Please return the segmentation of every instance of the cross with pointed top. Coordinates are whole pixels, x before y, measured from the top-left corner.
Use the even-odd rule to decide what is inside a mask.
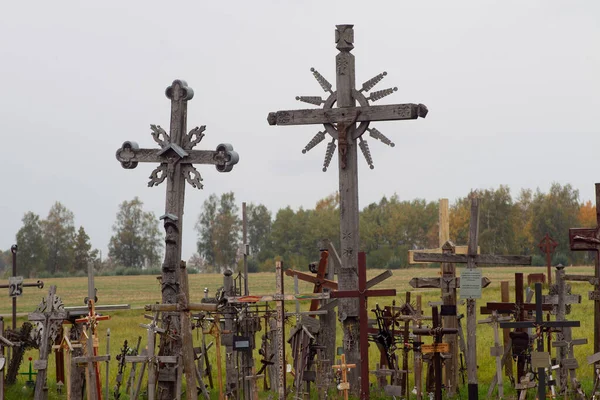
[[[186,181],[199,190],[203,187],[200,173],[194,168],[193,164],[212,164],[221,172],[230,172],[239,159],[239,155],[230,144],[219,144],[215,151],[192,150],[204,137],[205,126],[197,127],[187,133],[187,102],[193,98],[195,92],[182,80],[175,80],[165,91],[166,96],[171,102],[170,132],[168,133],[158,125],[151,125],[152,137],[159,145],[160,149],[140,149],[136,142],[126,141],[116,153],[116,158],[126,170],[136,168],[139,162],[158,162],[159,166],[154,169],[150,176],[149,187],[155,186],[167,180],[165,213],[163,217],[166,234],[166,247],[165,258],[162,268],[162,303],[174,305],[180,292],[178,275],[181,256],[181,239]],[[166,342],[168,335],[162,335],[161,340],[161,357],[179,354],[181,346],[181,341]],[[175,315],[165,315],[163,323],[168,326],[172,334],[179,335],[179,317]],[[175,382],[160,382],[162,399],[175,398]]]
[[[350,51],[354,48],[354,36],[353,25],[336,25],[335,40],[339,52],[336,57],[336,89],[316,70],[312,67],[311,72],[323,90],[329,94],[326,99],[316,96],[298,96],[297,100],[324,107],[320,109],[287,110],[269,113],[267,120],[270,125],[290,125],[323,124],[324,130],[320,131],[303,149],[304,154],[325,139],[326,132],[332,139],[327,145],[323,171],[327,170],[338,143],[340,210],[341,260],[341,268],[339,272],[339,290],[356,290],[358,286],[359,220],[357,148],[360,148],[370,168],[374,168],[372,157],[367,143],[362,136],[368,131],[371,137],[391,146],[394,144],[378,130],[369,126],[372,121],[386,121],[415,119],[427,116],[428,108],[422,104],[401,104],[377,106],[369,105],[398,90],[394,88],[371,92],[368,98],[365,94],[386,76],[384,72],[365,82],[358,91],[355,87],[355,60]],[[340,304],[338,314],[344,322],[344,351],[350,362],[358,364],[359,358],[358,347],[350,332],[358,332],[358,301],[354,299],[344,299]],[[352,371],[353,380],[357,379],[358,369]]]

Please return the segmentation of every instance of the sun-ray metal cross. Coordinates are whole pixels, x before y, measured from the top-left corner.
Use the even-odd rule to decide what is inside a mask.
[[[164,222],[166,237],[165,259],[162,268],[162,304],[175,304],[180,293],[179,282],[179,263],[181,259],[181,239],[186,181],[199,190],[203,187],[201,174],[194,168],[193,164],[212,164],[221,172],[230,172],[239,159],[239,155],[230,144],[219,144],[215,151],[192,150],[204,137],[205,126],[197,127],[187,133],[187,102],[193,98],[194,93],[184,80],[175,80],[166,90],[165,95],[171,102],[170,132],[168,133],[158,125],[151,125],[152,137],[159,145],[160,149],[141,149],[136,142],[126,141],[116,153],[116,157],[125,169],[133,169],[141,162],[156,162],[160,165],[154,169],[147,186],[153,187],[167,180],[165,214],[161,218]],[[163,316],[164,327],[169,327],[169,334],[161,337],[161,356],[170,356],[179,354],[181,350],[181,340],[174,340],[166,343],[167,337],[180,335],[179,317],[177,314],[168,314]],[[175,383],[159,381],[161,398],[175,398]]]
[[[315,68],[311,69],[313,75],[322,88],[328,95],[327,99],[317,96],[297,96],[298,100],[323,107],[319,109],[286,110],[269,113],[267,122],[271,125],[290,125],[323,124],[324,128],[303,149],[304,154],[324,140],[327,134],[333,139],[328,143],[323,168],[327,170],[337,146],[338,152],[340,207],[341,267],[339,274],[339,290],[356,290],[358,286],[359,220],[357,148],[360,148],[370,168],[374,167],[369,147],[363,137],[365,132],[369,132],[371,137],[391,146],[393,142],[376,129],[369,126],[372,121],[386,121],[416,119],[427,115],[427,107],[421,104],[402,104],[375,106],[369,104],[395,92],[396,88],[370,92],[372,88],[385,77],[387,73],[382,73],[367,81],[357,91],[355,79],[355,59],[351,51],[354,47],[354,36],[353,25],[337,25],[335,35],[336,46],[339,51],[336,57],[336,90]],[[337,312],[343,321],[344,331],[345,353],[351,363],[359,363],[359,353],[357,343],[351,339],[351,332],[358,332],[358,303],[356,299],[343,299]],[[356,381],[360,368],[356,368],[352,373],[352,379]],[[364,94],[370,91],[369,97]]]

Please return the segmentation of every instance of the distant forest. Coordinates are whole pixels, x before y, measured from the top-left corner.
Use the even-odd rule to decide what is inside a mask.
[[[18,248],[19,274],[31,277],[84,275],[90,262],[99,274],[123,274],[156,273],[162,263],[163,231],[156,216],[143,210],[143,203],[137,198],[120,204],[113,226],[113,234],[108,245],[109,251],[104,257],[91,244],[84,227],[74,227],[74,214],[57,201],[44,219],[29,211],[22,217],[23,225],[15,235]],[[553,258],[553,264],[593,264],[593,255],[586,252],[570,252],[568,240],[568,229],[574,227],[596,227],[596,207],[591,201],[580,202],[578,191],[571,186],[554,183],[546,194],[539,190],[524,189],[513,199],[509,187],[502,185],[496,189],[477,190],[474,194],[480,198],[479,244],[483,253],[498,254],[532,255],[534,265],[545,265],[545,260],[537,244],[547,233],[559,243]],[[263,205],[250,203],[247,207],[249,256],[248,263],[250,272],[272,271],[275,260],[283,259],[288,268],[304,268],[318,257],[321,240],[328,237],[339,249],[339,197],[333,194],[317,202],[314,208],[294,210],[288,206],[273,212]],[[407,250],[438,247],[438,201],[404,200],[394,195],[365,206],[360,213],[361,248],[366,254],[369,268],[407,268]],[[197,251],[187,262],[192,272],[216,272],[240,266],[243,252],[241,207],[232,191],[219,197],[213,194],[208,197],[196,219]],[[466,244],[468,239],[470,203],[469,194],[450,202],[450,238],[456,244]],[[0,268],[6,276],[10,274],[11,250],[0,251]]]

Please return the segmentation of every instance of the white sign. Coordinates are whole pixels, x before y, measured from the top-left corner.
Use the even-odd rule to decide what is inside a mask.
[[[13,276],[9,277],[9,297],[17,297],[22,295],[23,291],[23,277],[21,276]]]
[[[476,268],[472,269],[468,268],[462,270],[461,274],[460,289],[460,299],[480,299],[482,296],[482,273],[480,269]]]

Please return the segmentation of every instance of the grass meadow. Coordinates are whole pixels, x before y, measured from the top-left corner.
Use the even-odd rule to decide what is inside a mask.
[[[111,359],[110,384],[111,400],[117,373],[117,362],[115,358],[126,339],[132,347],[136,342],[138,336],[142,336],[142,349],[146,343],[146,332],[138,323],[148,323],[143,317],[143,306],[160,301],[160,286],[155,276],[104,276],[95,278],[99,305],[128,303],[132,310],[109,312],[111,320],[99,322],[100,354],[105,354],[107,329],[111,330],[110,347]],[[592,368],[587,365],[586,356],[593,354],[593,306],[586,293],[592,288],[588,283],[571,282],[572,293],[582,295],[582,304],[574,305],[568,319],[581,321],[581,328],[573,328],[573,338],[588,338],[588,345],[575,346],[575,354],[580,366],[577,375],[582,382],[586,393],[590,392],[593,383]],[[18,313],[33,312],[50,285],[57,285],[57,294],[66,306],[81,306],[87,294],[87,278],[68,278],[45,279],[45,289],[25,288],[22,296],[18,298]],[[412,277],[433,277],[438,275],[438,269],[424,268],[394,270],[393,276],[384,283],[380,284],[378,288],[393,288],[397,289],[396,304],[403,304],[406,290],[412,290],[414,300],[416,294],[421,294],[425,308],[428,301],[439,301],[440,289],[411,289],[408,283]],[[493,340],[493,331],[490,325],[477,325],[478,376],[481,397],[486,398],[488,384],[495,373],[495,360],[489,355]],[[477,302],[477,308],[488,301],[500,301],[500,281],[510,281],[510,300],[514,301],[514,272],[532,273],[546,271],[544,267],[495,267],[481,269],[492,282],[483,292],[483,298]],[[205,287],[209,288],[211,297],[222,284],[222,274],[197,274],[189,276],[191,301],[200,302]],[[275,273],[257,273],[249,275],[250,294],[272,294],[275,289]],[[24,389],[26,376],[21,374],[16,385],[6,388],[6,399],[19,399],[34,398],[30,389]],[[66,399],[66,389],[59,395],[56,390],[54,358],[51,354],[48,370],[49,399]],[[4,315],[6,328],[11,326],[11,300],[7,296],[0,306],[0,314]],[[568,267],[567,273],[593,274],[593,267]],[[380,355],[374,346],[370,346],[370,370],[374,369]],[[391,304],[392,298],[370,298],[368,306]],[[27,352],[20,372],[26,372],[28,365],[27,357],[31,356],[34,360],[38,358],[37,349]],[[293,279],[285,276],[285,292],[293,292]],[[300,292],[312,292],[312,284],[300,282]],[[510,396],[515,395],[507,378],[505,381],[505,395]],[[216,385],[215,351],[213,346],[210,355],[213,361],[213,379]],[[378,275],[382,270],[368,270],[368,278]],[[461,388],[458,398],[467,399],[466,388]],[[285,307],[291,312],[295,306],[289,301]],[[213,398],[219,398],[216,386],[211,394]],[[338,329],[338,346],[341,346],[341,329]],[[18,320],[18,327],[28,317],[22,316]],[[195,346],[200,342],[199,337],[194,333]],[[105,366],[102,362],[101,371],[104,382]],[[258,369],[260,357],[256,351],[255,356]],[[309,305],[308,301],[302,303],[302,308],[307,309]],[[129,364],[125,373],[125,379],[129,376]],[[466,312],[463,305],[458,313]],[[120,392],[124,393],[125,380]],[[371,376],[371,383],[375,383],[375,377]],[[430,338],[424,338],[426,343],[430,343]],[[261,394],[266,399],[269,394]],[[463,329],[467,321],[463,320]],[[372,398],[378,398],[375,392]],[[121,399],[127,399],[123,393]],[[458,275],[463,268],[458,268]],[[425,309],[426,315],[431,312]],[[260,334],[257,340],[260,344]]]

